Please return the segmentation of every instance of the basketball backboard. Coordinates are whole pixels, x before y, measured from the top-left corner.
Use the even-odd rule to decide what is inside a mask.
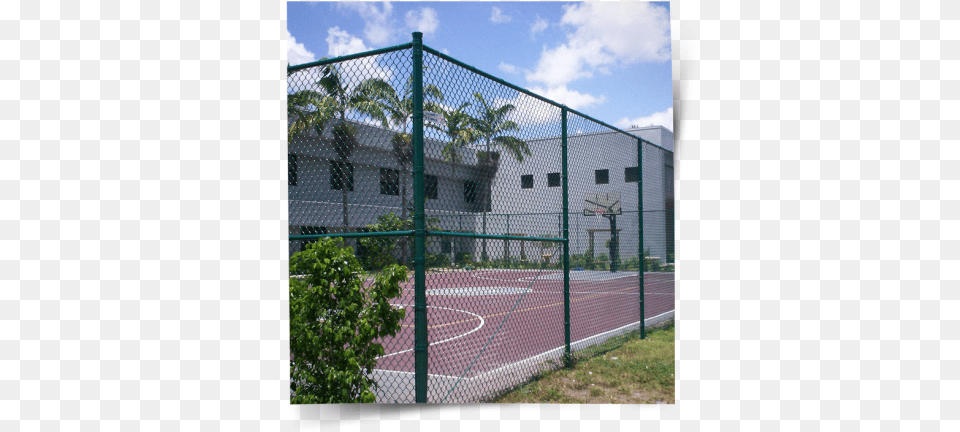
[[[584,215],[591,216],[599,214],[608,215],[614,214],[618,215],[622,213],[619,192],[606,192],[602,193],[585,193]]]

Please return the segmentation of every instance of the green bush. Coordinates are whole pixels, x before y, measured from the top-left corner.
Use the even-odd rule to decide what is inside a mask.
[[[644,251],[644,257],[646,265],[644,270],[647,272],[658,272],[664,269],[664,267],[661,263],[659,258],[652,257],[650,253],[649,249]]]
[[[592,264],[592,260],[588,254],[574,254],[570,256],[570,264],[571,268],[581,268],[588,269]]]
[[[426,267],[431,268],[448,267],[450,264],[450,260],[449,255],[445,254],[436,254],[426,253]]]
[[[299,275],[289,280],[291,375],[291,404],[375,402],[375,395],[371,389],[375,384],[369,375],[376,365],[376,358],[385,353],[382,345],[374,341],[387,336],[395,336],[406,311],[392,307],[389,301],[401,294],[400,283],[407,280],[407,270],[402,266],[394,265],[384,268],[371,286],[365,288],[363,279],[360,275],[361,267],[352,250],[338,245],[339,240],[326,238],[309,245],[290,259],[290,275]]]
[[[358,239],[358,242],[363,252],[360,255],[360,261],[364,269],[369,270],[378,270],[398,262],[394,254],[396,253],[399,237],[366,237]],[[372,232],[384,232],[409,230],[412,225],[410,221],[401,219],[391,212],[377,217],[377,223],[366,226]]]
[[[622,268],[625,270],[639,270],[640,266],[640,261],[638,256],[631,256],[622,261],[621,269]]]
[[[610,263],[610,259],[608,255],[604,254],[600,254],[595,257],[594,261],[595,261],[593,269],[602,270],[608,270]]]

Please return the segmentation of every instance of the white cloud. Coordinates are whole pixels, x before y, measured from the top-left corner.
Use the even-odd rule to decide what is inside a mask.
[[[343,82],[348,87],[352,87],[358,84],[363,80],[369,78],[379,78],[389,82],[393,76],[393,68],[382,66],[379,60],[381,56],[370,56],[344,62],[338,64]],[[371,49],[365,45],[362,39],[352,35],[338,27],[328,28],[328,36],[326,40],[328,47],[328,57],[335,57],[367,51]]]
[[[328,56],[334,57],[358,53],[369,50],[361,39],[351,35],[347,32],[339,29],[339,27],[328,28],[328,36],[326,39],[328,46]]]
[[[633,125],[644,127],[654,125],[658,125],[663,126],[672,131],[674,127],[674,123],[673,108],[671,107],[663,111],[651,114],[652,115],[632,119],[625,117],[618,121],[614,125],[620,128],[626,129]]]
[[[364,35],[372,44],[381,45],[389,41],[394,34],[396,28],[391,21],[391,17],[393,8],[390,2],[382,2],[382,9],[378,9],[374,2],[338,2],[338,8],[344,8],[356,12],[365,21]]]
[[[573,109],[580,109],[603,103],[606,99],[606,96],[602,95],[598,97],[588,94],[569,89],[564,85],[560,86],[546,88],[538,87],[530,87],[529,90],[554,101],[565,105]]]
[[[504,72],[514,74],[518,72],[519,68],[516,66],[503,62],[502,61],[498,67],[498,69],[499,69]]]
[[[549,24],[547,20],[543,19],[538,14],[535,21],[531,26],[531,36],[543,31],[547,28]]]
[[[436,30],[439,24],[437,13],[434,9],[427,7],[419,9],[419,13],[412,10],[407,12],[405,17],[407,26],[411,31],[419,31],[425,35],[432,35]]]
[[[492,7],[492,13],[489,21],[496,23],[502,23],[509,22],[513,17],[506,15],[503,14],[501,9],[497,7]]]
[[[566,7],[560,24],[573,30],[567,34],[567,42],[551,49],[544,48],[535,70],[525,76],[530,81],[542,83],[552,88],[562,86],[576,79],[591,77],[594,70],[615,65],[624,65],[644,61],[662,62],[671,60],[670,48],[669,17],[664,7],[638,2],[597,2],[593,3],[581,3]]]
[[[287,30],[287,44],[288,48],[287,55],[287,60],[289,65],[297,65],[312,62],[317,60],[315,54],[310,51],[301,43],[297,43],[295,38]]]

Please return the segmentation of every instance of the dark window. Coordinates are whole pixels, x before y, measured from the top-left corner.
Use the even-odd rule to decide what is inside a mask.
[[[297,154],[288,154],[288,185],[297,185],[298,181],[298,177]]]
[[[547,175],[548,187],[560,187],[561,185],[561,180],[560,173],[548,173]]]
[[[533,187],[533,175],[522,175],[521,178],[521,188],[524,189],[532,189]]]
[[[330,180],[331,190],[343,190],[345,185],[347,191],[354,191],[354,168],[352,164],[339,161],[330,161]]]
[[[478,196],[479,186],[478,182],[474,181],[464,181],[464,198],[465,202],[470,203],[476,203]]]
[[[385,168],[380,168],[380,194],[389,195],[399,195],[399,171],[397,170]]]
[[[438,199],[438,177],[431,175],[424,175],[425,184],[424,186],[425,190],[425,194],[428,199]]]
[[[446,254],[450,254],[452,250],[452,241],[448,239],[442,239],[441,242],[441,253]]]
[[[324,226],[305,226],[301,228],[301,235],[312,235],[327,234],[327,228]],[[306,246],[309,244],[317,242],[317,239],[305,239],[301,241],[301,251],[305,250]]]
[[[605,170],[595,170],[595,184],[609,184],[609,170],[603,169]]]
[[[638,182],[638,167],[626,167],[624,174],[624,182],[628,183],[631,182]]]

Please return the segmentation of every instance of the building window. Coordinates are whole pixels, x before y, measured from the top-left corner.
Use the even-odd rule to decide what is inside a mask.
[[[380,168],[380,194],[389,195],[399,195],[399,171],[397,170],[385,168]]]
[[[327,227],[323,226],[305,226],[301,228],[300,235],[316,235],[327,234]],[[305,250],[307,245],[317,242],[317,239],[303,239],[301,242],[300,252],[301,251]]]
[[[548,187],[560,187],[561,185],[561,180],[560,173],[548,173],[547,175]]]
[[[425,185],[425,194],[427,199],[438,199],[438,177],[431,175],[424,175]]]
[[[345,186],[347,191],[354,191],[354,169],[353,164],[339,161],[330,161],[330,180],[331,190],[344,190]]]
[[[609,184],[609,170],[605,169],[603,170],[595,170],[595,184]]]
[[[440,247],[442,255],[443,254],[450,254],[452,250],[452,240],[446,239],[442,239],[440,243]]]
[[[533,187],[533,175],[522,175],[521,178],[521,188],[524,189],[532,189]]]
[[[298,175],[297,154],[288,154],[288,185],[295,186],[298,184]]]
[[[627,183],[634,182],[638,182],[639,177],[638,172],[638,167],[626,167],[624,173],[624,182]]]
[[[469,180],[464,182],[464,199],[466,203],[476,203],[478,196],[479,186],[478,182]]]

